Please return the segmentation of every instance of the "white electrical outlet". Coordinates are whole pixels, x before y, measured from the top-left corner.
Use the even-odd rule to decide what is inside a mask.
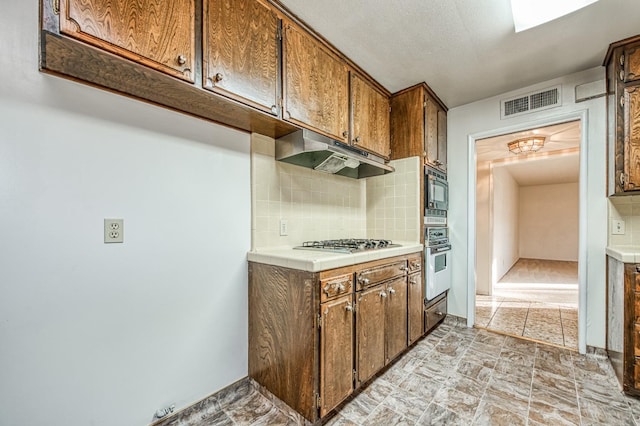
[[[281,219],[280,222],[280,236],[287,236],[288,234],[288,221],[285,219]]]
[[[104,218],[104,243],[123,243],[124,229],[123,219],[112,219]]]
[[[614,235],[621,235],[625,234],[625,222],[622,220],[613,220],[612,223],[612,229],[611,233]]]

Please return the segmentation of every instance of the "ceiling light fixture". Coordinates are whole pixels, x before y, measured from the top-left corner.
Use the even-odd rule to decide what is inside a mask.
[[[553,20],[573,12],[594,3],[599,0],[511,0],[512,13],[515,27],[515,33],[520,32]]]
[[[526,154],[539,151],[544,145],[545,139],[546,138],[538,136],[529,137],[518,139],[507,144],[509,151],[516,155],[521,154]]]

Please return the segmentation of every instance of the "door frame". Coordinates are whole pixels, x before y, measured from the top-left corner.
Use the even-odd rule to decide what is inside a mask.
[[[473,327],[475,323],[476,287],[476,148],[476,140],[543,127],[579,120],[581,128],[579,163],[579,205],[578,248],[578,349],[581,354],[586,353],[586,303],[587,291],[586,287],[587,279],[587,242],[585,237],[587,230],[587,188],[588,110],[584,109],[568,113],[560,114],[545,118],[537,119],[511,126],[476,133],[468,135],[468,201],[467,224],[468,233],[467,250],[467,327]]]

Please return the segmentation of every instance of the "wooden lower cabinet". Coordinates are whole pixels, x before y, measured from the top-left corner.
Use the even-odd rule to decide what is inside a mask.
[[[408,293],[408,344],[410,345],[421,337],[424,333],[424,320],[423,322],[424,310],[423,286],[422,275],[420,271],[409,276],[407,289]]]
[[[352,344],[354,336],[353,295],[350,294],[322,304],[321,309],[322,320],[320,336],[320,417],[324,416],[352,393],[354,389],[353,372],[354,361]]]
[[[409,304],[417,305],[417,299],[421,293],[421,256],[416,254],[389,258],[320,272],[310,272],[249,261],[249,376],[307,419],[313,423],[323,418],[407,348],[410,339],[417,340],[419,332],[415,326],[415,312],[410,312]],[[413,323],[414,330],[410,338],[409,329]],[[408,283],[418,276],[415,284]]]
[[[357,351],[358,355],[357,372],[357,381],[359,385],[365,382],[370,378],[385,365],[385,312],[387,293],[383,283],[360,292],[356,295],[357,305]]]
[[[439,296],[438,296],[428,303],[425,309],[425,332],[429,332],[437,325],[446,318],[447,308],[447,294],[446,292]]]
[[[398,356],[408,346],[407,331],[408,318],[407,291],[407,277],[402,277],[391,281],[386,284],[386,293],[387,293],[385,313],[385,364],[387,364]]]

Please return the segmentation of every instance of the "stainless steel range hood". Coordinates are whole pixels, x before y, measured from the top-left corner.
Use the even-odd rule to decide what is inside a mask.
[[[363,178],[381,175],[395,171],[394,168],[384,163],[384,159],[306,129],[302,129],[277,139],[275,145],[275,156],[277,160],[317,170],[322,172],[356,178]]]

